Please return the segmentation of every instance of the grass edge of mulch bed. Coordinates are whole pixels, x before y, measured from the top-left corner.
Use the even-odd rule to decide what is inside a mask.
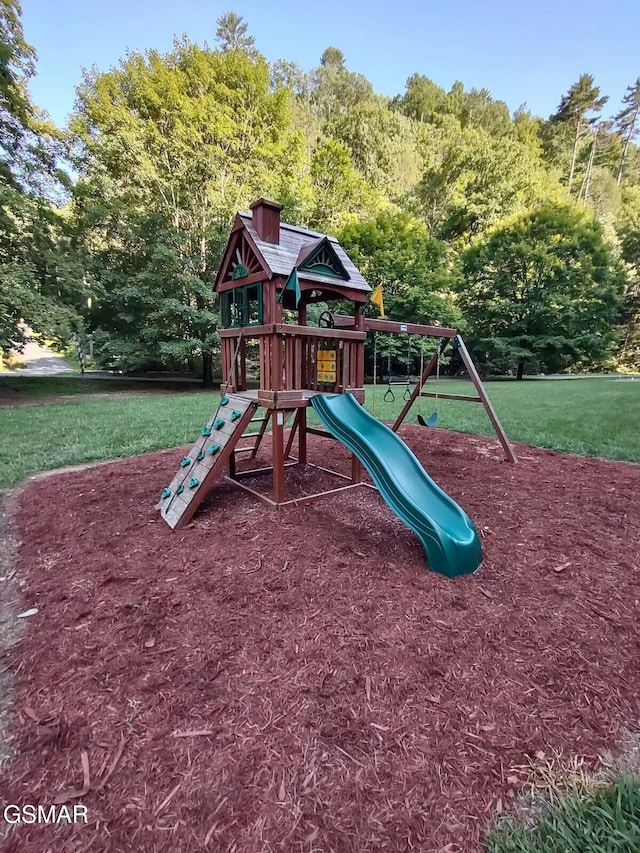
[[[598,781],[588,778],[561,790],[536,795],[535,817],[522,822],[510,816],[494,815],[494,825],[486,834],[485,843],[489,853],[556,853],[559,849],[578,850],[582,853],[601,853],[605,841],[607,853],[634,853],[640,847],[640,776],[632,774],[616,772]],[[562,849],[559,844],[569,845]]]

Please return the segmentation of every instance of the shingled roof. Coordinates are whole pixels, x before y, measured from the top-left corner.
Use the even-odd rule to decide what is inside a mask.
[[[305,270],[299,274],[305,280],[334,288],[345,287],[364,292],[370,292],[371,288],[339,243],[335,237],[285,223],[280,223],[279,243],[274,243],[260,238],[253,224],[252,212],[240,212],[238,216],[273,274],[287,277],[295,267],[317,247],[322,240],[326,237],[349,276],[348,281],[342,281],[331,276],[322,275]]]

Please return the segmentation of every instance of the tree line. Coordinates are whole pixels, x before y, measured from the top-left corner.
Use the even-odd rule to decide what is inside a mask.
[[[337,235],[374,288],[382,283],[387,313],[395,319],[455,326],[463,330],[484,371],[500,374],[609,368],[640,369],[640,148],[640,77],[611,109],[591,75],[585,73],[561,96],[556,113],[543,120],[523,106],[514,113],[487,91],[455,83],[449,92],[418,72],[407,80],[405,91],[392,99],[378,95],[364,75],[351,71],[341,50],[330,46],[310,72],[285,59],[267,63],[241,17],[231,11],[219,18],[214,47],[176,38],[171,52],[128,53],[115,68],[85,70],[67,128],[58,128],[32,103],[27,86],[36,69],[36,51],[24,40],[18,0],[4,0],[0,7],[0,349],[20,346],[24,325],[63,345],[73,332],[92,335],[99,363],[121,369],[201,365],[207,380],[218,353],[218,311],[212,285],[235,211],[262,195],[283,203],[283,220]]]

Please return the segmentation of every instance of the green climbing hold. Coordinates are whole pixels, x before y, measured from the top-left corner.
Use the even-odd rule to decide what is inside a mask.
[[[196,458],[196,461],[201,461],[203,458],[204,460],[205,455],[204,451],[201,450],[198,454]]]
[[[225,394],[221,399],[219,404],[223,406],[228,404],[229,400],[229,399]]]
[[[190,457],[184,457],[180,464],[180,467],[186,467],[190,465],[191,461]]]
[[[208,449],[209,454],[213,456],[214,455],[220,450],[220,445],[216,444],[212,444]]]
[[[171,491],[169,488],[165,488],[162,493],[161,498],[163,500],[171,496]]]
[[[218,418],[213,422],[213,427],[215,430],[219,430],[224,424],[224,419],[220,418]]]
[[[202,428],[201,433],[204,436],[209,436],[211,433],[211,429],[212,428],[207,425],[206,425]]]
[[[196,478],[192,477],[189,482],[189,488],[193,489],[197,487],[198,486],[200,481]]]
[[[241,412],[236,411],[234,410],[231,415],[230,418],[231,421],[234,421],[241,417]]]
[[[176,490],[176,494],[182,494],[184,490],[184,486],[182,485],[180,485]]]

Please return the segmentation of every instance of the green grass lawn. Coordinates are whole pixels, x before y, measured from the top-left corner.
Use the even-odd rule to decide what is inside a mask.
[[[218,394],[177,385],[169,386],[135,382],[66,378],[0,378],[0,490],[8,489],[32,473],[62,466],[126,456],[192,442],[217,405]],[[640,462],[640,381],[622,381],[610,378],[487,382],[487,390],[509,437],[515,441],[580,454]],[[438,427],[465,432],[491,435],[492,429],[482,406],[474,403],[438,400]],[[383,403],[384,387],[377,386],[375,396],[370,386],[367,392],[367,407],[383,420],[392,421],[401,408],[403,387],[395,387],[396,403]],[[470,393],[473,386],[464,381],[439,382],[439,392]],[[436,407],[434,399],[423,399],[420,409],[426,418]],[[31,397],[38,398],[38,405],[9,405]],[[407,422],[415,424],[418,408],[414,407]],[[78,397],[56,403],[56,395]],[[109,396],[81,399],[86,394]]]
[[[509,438],[515,441],[577,454],[640,462],[640,380],[623,380],[606,377],[595,378],[512,381],[492,381],[485,383],[486,390]],[[437,400],[438,427],[462,432],[491,435],[493,431],[482,404],[445,400]],[[403,388],[398,386],[393,389],[396,396],[395,404],[382,404],[384,387],[377,387],[376,416],[390,422],[401,409]],[[473,385],[466,381],[440,381],[437,386],[440,392],[470,395],[476,393]],[[408,423],[416,423],[417,410],[427,417],[436,409],[436,400],[424,398],[415,404],[410,413]],[[430,379],[425,388],[433,392],[437,385]],[[367,407],[371,410],[374,402],[368,398]]]
[[[626,778],[615,779],[611,786],[586,793],[575,791],[560,798],[537,824],[526,827],[509,820],[503,820],[487,839],[488,853],[636,853],[640,848],[640,789],[635,780]]]

